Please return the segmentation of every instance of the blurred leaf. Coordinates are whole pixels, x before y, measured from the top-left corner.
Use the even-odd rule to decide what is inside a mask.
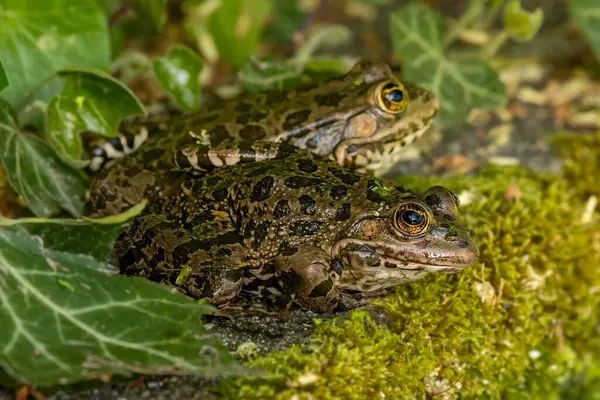
[[[107,220],[85,221],[29,219],[0,221],[0,274],[3,284],[0,293],[0,344],[0,365],[14,378],[22,383],[45,386],[109,377],[113,374],[193,374],[208,377],[230,376],[244,372],[224,346],[207,333],[200,316],[214,312],[214,307],[193,300],[163,285],[145,279],[111,275],[113,271],[103,260],[107,254],[101,252],[112,246],[126,219],[131,216],[130,212]],[[97,246],[92,254],[88,253],[92,246]],[[80,241],[90,242],[79,246]]]
[[[199,76],[203,67],[203,62],[197,53],[185,46],[181,45],[175,45],[170,48],[166,57],[161,57],[153,60],[152,65],[154,74],[163,88],[180,108],[189,111],[197,109],[200,103],[200,89]]]
[[[288,44],[292,41],[294,33],[299,30],[306,15],[304,11],[300,9],[298,0],[276,0],[273,5],[273,15],[267,28],[266,36],[270,39],[278,42],[284,45]]]
[[[504,27],[511,38],[523,42],[530,41],[536,35],[540,28],[543,20],[543,10],[539,8],[532,12],[528,12],[522,9],[520,0],[511,0],[506,6],[504,10]]]
[[[221,57],[235,67],[241,66],[248,58],[252,54],[257,52],[263,30],[268,17],[272,9],[272,0],[255,0],[251,1],[241,0],[228,0],[221,2],[219,7],[209,15],[206,22],[207,26]]]
[[[0,98],[0,158],[6,170],[10,182],[15,191],[21,196],[35,215],[42,217],[46,217],[58,212],[61,208],[76,216],[82,215],[84,207],[84,196],[87,189],[87,182],[79,173],[63,163],[57,156],[54,151],[37,137],[19,131],[19,125],[15,112],[9,103]]]
[[[86,130],[108,137],[116,136],[119,122],[126,117],[139,114],[146,114],[142,105],[131,91],[119,81],[100,71],[86,70],[65,69],[58,73],[65,80],[63,88],[60,94],[52,99],[47,109],[47,129],[50,142],[58,151],[61,155],[72,161],[78,160],[83,149],[80,133]]]
[[[391,14],[391,32],[394,49],[403,62],[403,79],[423,85],[432,90],[439,99],[441,105],[440,118],[443,125],[452,125],[464,122],[472,108],[489,109],[503,104],[505,100],[504,86],[496,71],[483,61],[477,59],[452,62],[445,57],[443,51],[443,27],[440,15],[431,8],[423,4],[415,3]]]
[[[166,20],[166,14],[165,10],[166,6],[166,0],[135,0],[133,3],[133,8],[139,21],[145,21],[153,28],[154,32],[161,32]]]
[[[569,0],[568,3],[571,15],[575,23],[582,29],[583,33],[596,56],[596,59],[600,61],[600,3],[596,0]]]
[[[298,62],[303,63],[307,62],[318,49],[325,48],[335,48],[350,41],[352,37],[352,31],[347,27],[340,24],[319,24],[314,26],[308,31],[304,42],[294,58]]]
[[[96,2],[92,1],[64,0],[43,1],[25,0],[4,0],[0,8],[0,58],[7,72],[10,85],[2,92],[2,96],[14,106],[22,107],[21,103],[37,86],[60,69],[67,67],[95,68],[106,69],[110,59],[110,45],[106,18]]]
[[[8,86],[8,78],[3,66],[1,59],[0,62],[0,92],[5,88]]]
[[[245,88],[251,91],[260,92],[260,91],[284,89],[298,86],[302,84],[310,81],[309,77],[303,73],[303,69],[301,65],[296,64],[292,61],[288,60],[281,61],[269,56],[259,58],[252,56],[240,69],[238,73],[238,77]]]

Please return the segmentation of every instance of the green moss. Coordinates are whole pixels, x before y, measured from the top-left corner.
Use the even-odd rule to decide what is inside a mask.
[[[389,324],[378,323],[365,311],[351,312],[348,317],[319,322],[309,347],[296,346],[250,362],[271,374],[268,378],[227,381],[222,386],[223,396],[235,398],[260,399],[311,399],[422,398],[424,394],[446,391],[462,398],[597,398],[600,388],[600,230],[597,214],[585,216],[586,202],[600,187],[594,179],[600,176],[600,134],[588,139],[573,136],[562,138],[562,153],[566,158],[564,175],[539,174],[522,169],[486,168],[474,177],[433,178],[405,177],[400,181],[403,186],[422,189],[437,182],[457,192],[465,200],[461,206],[461,220],[468,226],[480,249],[480,265],[454,275],[431,275],[420,281],[398,287],[393,294],[376,303],[387,317]]]

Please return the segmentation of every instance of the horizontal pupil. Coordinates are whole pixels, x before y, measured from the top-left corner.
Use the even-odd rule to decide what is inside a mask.
[[[422,223],[423,222],[423,218],[419,213],[415,211],[410,210],[408,211],[403,211],[401,215],[402,220],[408,225],[418,225]]]
[[[386,96],[390,101],[398,103],[402,101],[403,97],[403,94],[401,90],[395,89],[386,95]]]

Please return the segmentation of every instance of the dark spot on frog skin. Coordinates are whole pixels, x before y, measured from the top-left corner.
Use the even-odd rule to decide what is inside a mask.
[[[231,137],[231,135],[229,131],[226,127],[222,125],[219,125],[215,127],[209,132],[211,139],[211,145],[216,146],[220,145],[223,142]]]
[[[381,260],[378,254],[377,254],[373,252],[366,255],[365,260],[367,265],[371,267],[379,267],[381,264]]]
[[[309,296],[314,298],[315,297],[325,297],[331,290],[333,286],[333,283],[331,279],[327,279],[320,283],[312,289]]]
[[[262,139],[266,137],[266,133],[263,127],[255,125],[245,125],[239,132],[240,137],[245,140],[252,141],[258,140]]]
[[[330,195],[332,199],[337,201],[342,199],[342,198],[346,196],[347,192],[347,188],[344,186],[339,185],[332,187],[330,191]]]
[[[406,193],[411,191],[401,186],[396,186],[394,187],[395,191],[402,193]]]
[[[256,225],[254,221],[252,220],[250,220],[245,226],[243,233],[244,240],[245,239],[250,239],[253,235],[256,228]]]
[[[200,115],[196,118],[192,118],[191,125],[196,126],[200,126],[211,122],[214,121],[219,117],[219,112],[214,112],[216,113]]]
[[[234,109],[237,113],[246,113],[252,109],[253,108],[253,104],[249,102],[242,101],[237,104],[236,105]]]
[[[314,234],[320,227],[322,223],[318,221],[302,220],[292,222],[291,227],[291,231],[294,236],[308,236]]]
[[[211,187],[214,186],[220,182],[222,178],[214,176],[212,176],[206,179],[206,185]],[[186,182],[188,181],[184,181],[184,184],[188,183]]]
[[[304,195],[299,198],[300,208],[300,209],[303,214],[310,215],[314,215],[316,212],[316,201],[308,195]]]
[[[119,265],[122,271],[125,267],[137,264],[142,260],[142,256],[137,248],[131,246],[124,254],[120,255],[119,260]]]
[[[284,182],[284,185],[292,189],[298,189],[310,186],[318,186],[322,184],[324,180],[317,178],[312,178],[301,176],[295,176],[287,178]]]
[[[309,173],[313,173],[317,171],[318,167],[316,166],[312,160],[303,159],[299,159],[297,163],[298,167],[299,170],[303,172]]]
[[[252,244],[253,249],[257,249],[260,247],[264,240],[267,236],[269,228],[271,224],[271,221],[262,221],[256,228],[254,232],[254,240]]]
[[[318,147],[320,138],[318,136],[314,136],[305,141],[305,145],[307,149],[315,149]]]
[[[327,170],[333,175],[345,184],[351,186],[358,182],[360,179],[360,177],[353,173],[350,173],[338,168],[337,168],[332,167]]]
[[[227,193],[228,191],[226,187],[222,187],[222,188],[217,189],[212,192],[212,196],[215,201],[222,201],[226,199],[227,197]]]
[[[297,253],[298,249],[298,248],[291,246],[288,242],[284,241],[280,244],[278,252],[282,255],[285,256],[291,256]]]
[[[336,209],[335,218],[335,220],[340,221],[344,221],[349,219],[351,214],[351,206],[349,203],[345,203],[340,206],[340,207]]]
[[[335,107],[339,106],[340,102],[347,96],[343,95],[345,94],[333,92],[325,95],[318,95],[314,97],[314,100],[318,106],[323,107],[325,106],[330,107]]]
[[[164,155],[164,151],[160,149],[154,149],[143,153],[143,162],[144,164],[148,164],[160,158]]]
[[[442,207],[442,201],[438,195],[436,194],[428,194],[424,199],[426,203],[432,207],[432,208],[439,209]]]
[[[282,126],[284,130],[288,130],[292,129],[305,122],[309,117],[312,111],[308,109],[307,110],[303,110],[291,113],[286,118]]]
[[[279,219],[284,217],[290,214],[291,212],[291,208],[290,208],[288,200],[279,200],[274,208],[273,214],[276,219]]]
[[[265,93],[266,97],[266,103],[279,103],[287,100],[287,98],[288,92],[283,90],[274,90]]]
[[[188,229],[192,229],[193,227],[201,225],[214,220],[215,216],[211,210],[204,210],[203,212],[197,213],[188,221],[184,219],[183,224],[184,224],[184,228]]]
[[[232,251],[230,249],[222,247],[223,248],[219,248],[216,253],[217,257],[226,258],[224,257],[229,257],[232,255]]]
[[[388,268],[393,268],[391,269],[397,268],[397,265],[395,263],[387,262],[387,260],[384,264],[385,267]]]
[[[332,270],[339,275],[341,275],[343,270],[343,263],[339,260],[337,259],[333,259],[335,260],[332,260],[331,265]]]
[[[217,236],[203,239],[195,239],[181,244],[172,251],[173,259],[173,264],[176,266],[181,266],[186,264],[189,260],[191,255],[197,251],[208,250],[214,246],[221,246],[233,244],[238,244],[242,242],[242,238],[237,231],[232,230]]]
[[[255,185],[252,192],[250,196],[250,202],[257,202],[267,200],[270,196],[271,190],[273,186],[274,182],[274,178],[271,176],[266,176],[258,181]]]

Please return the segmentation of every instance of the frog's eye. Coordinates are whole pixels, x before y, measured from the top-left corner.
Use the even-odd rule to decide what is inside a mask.
[[[425,209],[421,205],[414,203],[407,203],[400,205],[394,214],[394,226],[402,233],[409,236],[418,236],[424,233],[428,228],[430,221],[429,215]]]
[[[402,84],[393,82],[389,82],[381,85],[377,92],[377,100],[378,106],[386,112],[395,113],[403,112],[408,104],[408,96],[406,90]]]

